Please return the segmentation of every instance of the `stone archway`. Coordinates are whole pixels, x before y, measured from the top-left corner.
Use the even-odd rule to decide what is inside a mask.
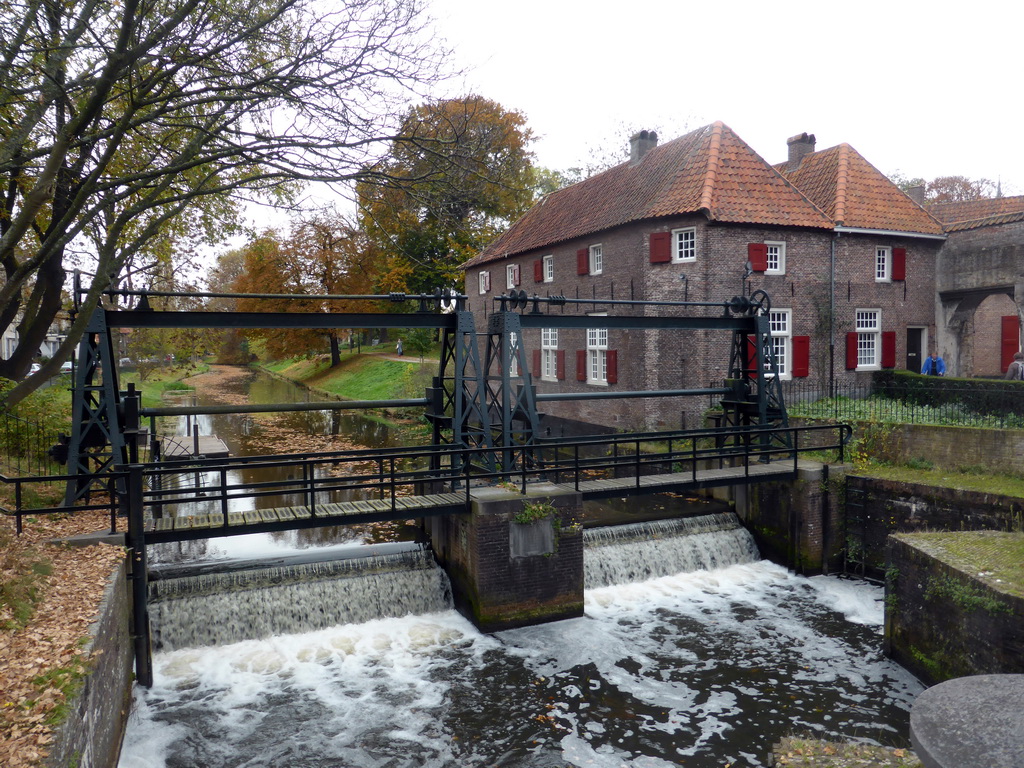
[[[1019,315],[1014,285],[999,285],[969,290],[941,292],[939,298],[943,322],[939,326],[940,345],[939,352],[945,358],[950,375],[970,377],[996,377],[1001,375],[1001,317],[1011,315]]]

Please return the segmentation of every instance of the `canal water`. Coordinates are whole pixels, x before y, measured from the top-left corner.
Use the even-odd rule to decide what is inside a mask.
[[[923,689],[911,675],[881,655],[882,590],[864,582],[831,577],[803,578],[759,558],[746,532],[719,525],[717,519],[685,526],[645,522],[614,530],[587,530],[585,613],[584,617],[484,636],[451,607],[450,589],[442,571],[414,553],[387,554],[364,570],[337,565],[313,587],[295,577],[307,564],[235,578],[227,588],[204,576],[159,588],[180,604],[174,615],[159,619],[170,649],[154,655],[154,687],[137,690],[119,768],[248,768],[286,766],[309,768],[453,768],[465,766],[638,768],[768,766],[771,745],[788,734],[906,746],[910,702]],[[253,635],[266,634],[262,612],[278,617],[270,635],[237,641],[225,606],[237,608],[233,616],[255,618]]]
[[[196,647],[155,654],[155,686],[137,691],[119,768],[268,767],[340,768],[502,766],[549,768],[553,766],[660,768],[671,766],[767,766],[772,743],[793,734],[906,746],[909,705],[922,688],[909,674],[880,655],[881,591],[865,583],[825,577],[801,578],[767,561],[756,561],[586,590],[585,617],[484,636],[451,608],[347,624],[213,647]],[[214,625],[219,617],[195,611],[194,623]]]

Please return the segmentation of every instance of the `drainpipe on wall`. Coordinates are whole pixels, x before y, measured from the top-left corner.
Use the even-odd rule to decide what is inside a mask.
[[[829,397],[835,398],[835,367],[834,363],[835,351],[835,264],[836,242],[841,235],[837,231],[830,242],[830,284],[829,307]]]

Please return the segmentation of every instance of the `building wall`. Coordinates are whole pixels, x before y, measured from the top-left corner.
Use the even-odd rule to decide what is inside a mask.
[[[853,330],[857,308],[881,310],[882,331],[896,331],[896,366],[905,367],[908,325],[924,327],[934,339],[935,255],[942,241],[850,234],[835,237],[830,231],[715,224],[702,216],[691,215],[625,226],[594,236],[467,270],[466,287],[479,329],[485,327],[485,316],[497,308],[494,297],[507,292],[506,267],[516,263],[521,279],[515,290],[579,300],[596,299],[709,302],[716,306],[627,308],[580,304],[541,310],[576,315],[605,310],[612,314],[626,314],[722,316],[724,303],[734,296],[762,290],[769,295],[773,309],[791,309],[791,336],[810,336],[810,379],[823,386],[832,374],[837,380],[867,381],[872,371],[846,371],[846,332]],[[608,347],[618,352],[618,383],[607,386],[622,391],[674,390],[719,386],[727,374],[733,336],[724,332],[611,331]],[[617,429],[668,429],[701,426],[701,415],[713,402],[707,396],[547,403],[541,410],[559,418],[593,423]],[[650,264],[650,234],[684,227],[696,228],[697,258],[694,262]],[[586,350],[586,330],[559,329],[559,348],[565,351],[565,378],[557,383],[536,380],[539,392],[587,392],[606,388],[576,381],[577,350]],[[749,243],[785,242],[785,274],[754,273],[744,280]],[[880,245],[907,249],[907,281],[876,282],[874,278],[875,248]],[[577,250],[601,243],[605,268],[600,275],[577,275]],[[534,262],[549,253],[554,259],[554,282],[534,282]],[[532,367],[532,351],[540,346],[539,332],[529,331],[523,337]],[[480,269],[491,272],[490,291],[482,296],[477,288]],[[832,303],[829,299],[833,238],[835,243],[835,293]],[[835,323],[830,350],[829,321],[833,310]]]

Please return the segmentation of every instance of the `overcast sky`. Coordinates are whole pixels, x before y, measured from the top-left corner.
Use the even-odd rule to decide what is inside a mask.
[[[1022,151],[1021,22],[1024,13],[1015,3],[978,0],[965,4],[864,0],[860,3],[726,0],[699,2],[661,0],[608,3],[567,0],[430,0],[431,13],[467,75],[461,92],[474,92],[524,114],[538,139],[534,147],[539,165],[557,170],[583,164],[595,148],[615,143],[626,160],[626,129],[654,128],[663,142],[718,119],[724,122],[771,164],[786,159],[786,138],[805,131],[816,135],[818,150],[848,142],[881,172],[930,179],[947,174],[1001,180],[1004,194],[1024,194],[1024,155]]]

